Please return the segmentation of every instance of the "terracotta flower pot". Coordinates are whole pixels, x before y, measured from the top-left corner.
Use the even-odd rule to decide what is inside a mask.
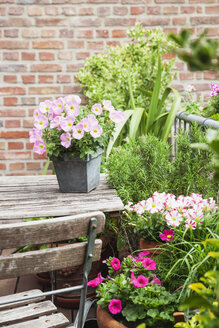
[[[161,243],[154,241],[148,241],[143,238],[140,238],[139,243],[139,248],[142,250],[148,250],[151,254],[152,256],[156,256],[160,254],[163,251],[158,247],[162,244]]]
[[[98,327],[101,328],[127,328],[127,326],[125,326],[117,321],[113,318],[104,310],[98,305],[97,306],[97,317]]]

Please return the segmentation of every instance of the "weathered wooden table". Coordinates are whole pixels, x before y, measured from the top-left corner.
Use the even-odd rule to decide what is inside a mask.
[[[101,173],[100,185],[94,190],[89,193],[61,193],[59,190],[57,179],[55,175],[45,176],[10,176],[0,177],[0,223],[16,222],[20,218],[49,217],[62,216],[93,211],[101,211],[107,213],[123,211],[124,206],[116,191],[107,184],[105,175]]]

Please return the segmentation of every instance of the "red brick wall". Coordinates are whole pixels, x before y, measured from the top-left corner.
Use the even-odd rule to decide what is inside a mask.
[[[42,170],[45,160],[32,152],[32,145],[28,140],[28,132],[32,125],[32,112],[39,102],[46,98],[80,92],[80,88],[75,81],[75,74],[83,64],[83,60],[91,55],[104,50],[107,45],[113,45],[126,40],[126,31],[138,21],[150,28],[163,27],[165,31],[177,32],[183,27],[189,27],[198,35],[204,28],[208,28],[208,34],[216,38],[219,34],[219,0],[68,0],[0,0],[0,73],[0,166],[0,175],[14,175],[37,174]],[[176,67],[178,74],[177,80],[174,84],[181,90],[186,83],[191,83],[196,85],[198,91],[207,90],[209,82],[216,77],[211,73],[189,73],[183,63],[177,62]]]

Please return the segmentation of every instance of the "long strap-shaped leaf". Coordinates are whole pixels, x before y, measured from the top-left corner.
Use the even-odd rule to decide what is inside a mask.
[[[111,152],[113,146],[118,137],[128,120],[133,113],[135,111],[131,110],[126,110],[125,112],[124,110],[125,117],[124,121],[116,126],[115,130],[112,137],[109,142],[107,147],[106,154],[106,159],[107,159]]]
[[[131,118],[129,132],[129,138],[131,139],[135,139],[137,135],[137,131],[141,130],[140,129],[140,125],[142,118],[143,115],[146,114],[145,109],[146,108],[136,108],[133,113]]]
[[[170,110],[166,121],[162,132],[161,139],[161,140],[166,141],[167,141],[168,138],[174,121],[176,116],[177,110],[178,110],[180,105],[181,99],[179,92],[175,89],[172,89],[175,95],[175,98],[172,105]]]

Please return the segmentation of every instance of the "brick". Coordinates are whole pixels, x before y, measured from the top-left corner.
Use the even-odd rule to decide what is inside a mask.
[[[25,94],[25,89],[20,87],[0,87],[0,94],[5,95],[3,94],[8,95],[6,94],[13,95],[21,95]]]
[[[216,0],[189,0],[189,3],[199,3],[197,4],[204,3],[215,3],[218,1]]]
[[[7,39],[7,37],[13,38],[17,38],[18,36],[18,34],[19,30],[17,29],[11,29],[7,30],[8,29],[4,30],[4,35]]]
[[[12,160],[16,159],[17,160],[21,159],[23,160],[27,159],[31,159],[31,153],[30,151],[22,152],[14,152],[10,151],[12,152],[4,152],[0,153],[0,160]]]
[[[4,105],[7,106],[16,106],[18,103],[18,98],[16,97],[6,97],[8,98],[4,98]]]
[[[0,16],[5,16],[6,14],[6,8],[5,7],[1,7],[0,10]]]
[[[113,7],[113,14],[115,15],[124,16],[128,14],[128,7],[120,6],[117,6]]]
[[[190,20],[192,25],[211,24],[215,24],[215,25],[219,24],[219,16],[200,16],[198,17],[191,17]]]
[[[67,65],[67,72],[78,72],[83,66],[83,64],[81,63],[75,63],[77,64],[73,64]]]
[[[136,18],[116,18],[112,17],[114,18],[106,18],[105,22],[105,26],[134,26],[136,21]]]
[[[179,74],[180,78],[180,80],[190,80],[194,79],[194,74],[190,72],[186,73],[181,73]]]
[[[41,33],[41,37],[44,38],[53,38],[57,36],[57,31],[55,30],[42,30]]]
[[[217,72],[213,71],[207,71],[205,72],[204,73],[204,79],[215,80],[217,79],[217,74],[218,76]]]
[[[23,128],[32,128],[33,126],[33,118],[29,119],[24,119],[23,122]]]
[[[63,29],[59,31],[59,36],[62,38],[73,38],[74,36],[74,32],[73,30]]]
[[[39,55],[39,59],[42,61],[46,61],[55,60],[55,54],[53,53],[44,52],[40,52]]]
[[[67,26],[68,24],[68,20],[59,18],[36,18],[36,26],[40,26],[44,27],[45,26],[56,26],[54,27],[61,26]]]
[[[81,91],[81,87],[77,85],[73,86],[64,86],[63,89],[63,93],[65,94],[69,94],[80,93]]]
[[[197,6],[196,10],[198,14],[199,13],[203,13],[203,8],[201,6]]]
[[[0,163],[0,170],[6,170],[6,164],[2,163]]]
[[[169,7],[164,7],[163,9],[163,13],[166,15],[173,14],[177,14],[179,9],[179,7],[173,6]]]
[[[71,76],[67,75],[58,75],[57,78],[57,83],[70,83],[71,81]]]
[[[207,36],[218,36],[219,34],[219,27],[208,27],[207,32]],[[202,27],[197,29],[197,33],[200,34],[206,29]]]
[[[87,48],[90,49],[100,50],[104,49],[104,42],[102,41],[88,41],[87,44]]]
[[[40,75],[38,78],[38,82],[41,83],[53,83],[53,76],[51,75]]]
[[[108,38],[109,36],[109,31],[107,30],[96,30],[96,37],[99,38]]]
[[[194,83],[193,85],[194,85],[197,91],[204,91],[209,90],[209,84],[207,83],[198,84]]]
[[[22,60],[28,60],[32,61],[35,60],[35,53],[32,53],[22,52],[21,56],[22,54]]]
[[[3,60],[18,61],[19,59],[19,53],[17,52],[4,52],[3,55]]]
[[[147,10],[147,14],[152,15],[159,15],[161,12],[161,7],[159,6],[148,6]]]
[[[0,71],[3,72],[25,72],[27,69],[26,65],[13,64],[1,65],[0,63]]]
[[[172,19],[173,25],[185,25],[186,23],[187,17],[175,17]]]
[[[40,31],[36,29],[30,28],[28,29],[23,29],[22,32],[22,37],[25,38],[38,38],[40,35]]]
[[[196,8],[193,6],[182,6],[181,9],[181,13],[187,14],[191,14],[194,13]]]
[[[15,75],[8,75],[4,76],[4,82],[11,83],[16,83],[17,81],[17,76]]]
[[[161,4],[165,3],[163,4],[173,3],[180,4],[185,3],[185,0],[155,0],[155,3]]]
[[[89,38],[93,38],[93,30],[78,30],[77,33],[77,38],[86,38],[84,39]]]
[[[43,13],[42,7],[30,6],[28,6],[28,15],[31,16],[41,16]]]
[[[19,120],[6,120],[5,125],[6,128],[19,128],[21,125],[21,121]]]
[[[73,7],[64,7],[63,10],[63,14],[67,16],[75,16],[77,14],[76,9],[76,8],[72,6]]]
[[[9,168],[10,166],[10,170],[23,170],[25,166],[24,163],[10,163]]]
[[[94,9],[91,7],[81,7],[83,8],[79,8],[79,15],[84,16],[82,15],[86,16],[93,15],[94,13]]]
[[[76,54],[76,59],[79,60],[83,60],[89,57],[90,55],[90,53],[88,52],[79,52],[77,53]]]
[[[24,145],[23,142],[8,142],[8,149],[24,149]]]
[[[35,153],[33,154],[34,160],[43,159],[47,159],[47,154],[45,153],[42,155],[40,155]]]
[[[34,64],[32,65],[31,66],[31,72],[58,72],[62,71],[62,66],[57,64]]]
[[[29,42],[27,41],[14,41],[9,40],[5,41],[0,41],[0,49],[28,49],[29,47]]]
[[[107,41],[107,46],[113,46],[111,47],[119,46],[120,45],[120,41],[114,41],[116,40],[112,41]]]
[[[64,47],[64,43],[61,41],[33,41],[33,48],[36,49],[63,49]]]
[[[0,26],[7,27],[20,27],[31,26],[32,24],[31,20],[30,19],[15,17],[8,19],[1,19],[0,22]]]
[[[170,24],[170,18],[162,17],[147,17],[149,18],[145,17],[147,18],[139,18],[139,20],[142,24],[144,26],[166,26]]]
[[[22,75],[22,81],[24,84],[35,83],[35,75],[29,75],[25,76],[27,75]]]
[[[127,31],[126,30],[122,30],[118,29],[120,30],[113,30],[112,33],[112,37],[115,38],[120,38],[128,36],[127,35]]]
[[[205,7],[205,12],[208,14],[214,14],[219,13],[219,5],[215,6],[209,6]]]
[[[24,7],[18,6],[16,7],[10,7],[8,10],[8,14],[10,15],[14,15],[18,16],[23,14],[24,12]]]
[[[69,49],[73,49],[84,48],[84,41],[68,41],[68,47]]]
[[[132,7],[131,8],[131,15],[137,15],[144,14],[145,12],[145,6],[134,6]]]
[[[61,90],[60,91],[60,87],[55,87],[50,86],[46,87],[29,87],[28,92],[30,95],[35,94],[35,95],[42,94],[60,94]]]
[[[40,163],[36,162],[30,162],[28,163],[27,161],[26,166],[27,170],[39,170],[41,168]]]
[[[76,18],[70,21],[70,25],[74,27],[89,27],[89,28],[94,26],[95,27],[99,27],[101,25],[101,21],[100,19],[95,17],[96,18],[91,17],[87,18],[88,17],[83,17],[77,18],[76,16]]]
[[[109,16],[111,13],[111,8],[109,7],[105,7],[106,6],[102,7],[98,7],[97,10],[97,16],[104,17]]]
[[[63,52],[59,52],[58,55],[58,59],[63,60],[72,60],[72,52],[70,51],[66,52],[68,51],[61,51]]]
[[[21,100],[21,104],[24,105],[36,105],[36,101],[35,97],[22,97]]]
[[[12,108],[14,109],[0,109],[0,117],[25,117],[26,113],[24,109],[16,109]]]
[[[174,27],[170,28],[172,27],[165,28],[165,26],[163,29],[164,33],[175,33],[176,35],[177,31],[177,28],[172,28]]]
[[[0,132],[0,136],[1,138],[10,139],[28,138],[29,138],[29,132],[27,131],[18,131],[14,130],[16,131],[2,131]]]
[[[59,15],[60,11],[59,9],[61,8],[53,6],[48,6],[46,7],[45,8],[45,14],[48,15],[54,16]]]

